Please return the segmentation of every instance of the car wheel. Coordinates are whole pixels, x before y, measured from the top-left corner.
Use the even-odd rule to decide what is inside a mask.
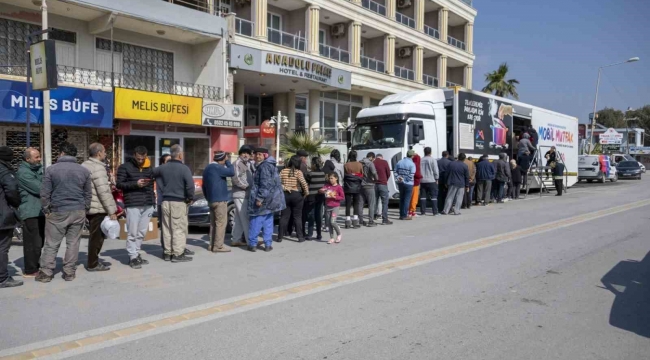
[[[235,217],[235,207],[234,202],[233,204],[229,204],[227,210],[228,218],[226,232],[231,233],[234,227]]]
[[[618,180],[618,174],[616,174],[614,178],[609,181],[613,182],[617,182]]]

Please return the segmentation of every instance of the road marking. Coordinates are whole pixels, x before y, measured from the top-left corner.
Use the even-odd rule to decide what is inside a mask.
[[[339,273],[233,298],[124,323],[67,336],[0,351],[0,360],[50,358],[54,359],[63,358],[93,351],[103,348],[209,321],[219,318],[335,288],[436,261],[536,235],[650,205],[649,199],[542,224],[519,230],[454,245],[362,267]]]

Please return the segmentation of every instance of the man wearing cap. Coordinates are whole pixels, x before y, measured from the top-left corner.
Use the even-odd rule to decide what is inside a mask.
[[[273,214],[286,208],[286,204],[280,179],[276,166],[276,161],[273,157],[269,155],[268,149],[259,147],[255,151],[255,159],[257,166],[253,178],[248,206],[248,211],[250,219],[248,245],[247,249],[252,252],[255,252],[259,232],[263,229],[263,236],[266,252],[272,251],[273,219]]]
[[[252,149],[249,145],[244,145],[240,148],[238,159],[233,163],[234,175],[232,178],[232,198],[235,206],[234,215],[234,225],[232,231],[232,246],[247,246],[249,224],[248,207],[248,199],[252,182],[252,169],[251,165]]]
[[[233,177],[235,173],[233,166],[230,162],[229,155],[222,151],[217,151],[214,156],[214,163],[209,164],[205,169],[203,173],[202,189],[210,208],[210,241],[208,250],[215,253],[220,252],[230,252],[231,248],[224,244],[228,213],[227,209],[228,205],[229,195],[227,180],[228,177]]]
[[[17,210],[21,203],[21,199],[16,178],[13,173],[11,162],[13,159],[13,152],[11,148],[4,146],[0,148],[0,288],[6,288],[24,285],[22,281],[13,279],[9,274],[8,269],[8,253],[11,243],[13,235],[13,230],[17,223]]]
[[[395,178],[399,188],[399,198],[400,220],[412,220],[408,213],[414,183],[414,179],[416,171],[416,167],[412,159],[415,154],[415,150],[409,150],[406,157],[399,161],[396,165],[394,170],[395,174]]]

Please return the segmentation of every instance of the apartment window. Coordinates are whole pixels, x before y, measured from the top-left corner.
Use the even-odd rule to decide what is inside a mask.
[[[357,113],[362,109],[362,97],[360,96],[342,92],[321,92],[321,111],[320,122],[322,129],[322,133],[326,140],[333,140],[337,139],[338,125],[340,123],[346,126],[349,118],[351,122],[355,122]]]
[[[326,39],[326,35],[325,31],[321,29],[320,31],[319,29],[319,44],[327,44]]]
[[[267,13],[267,27],[276,30],[282,30],[281,25],[281,16],[273,13]]]
[[[114,72],[122,75],[116,76],[118,85],[122,87],[157,92],[170,93],[174,93],[174,64],[173,53],[114,41],[113,50],[113,66]],[[97,70],[111,72],[111,63],[110,40],[97,38],[96,42],[97,54],[96,64]]]

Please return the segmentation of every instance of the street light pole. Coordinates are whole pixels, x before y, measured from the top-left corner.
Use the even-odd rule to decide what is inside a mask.
[[[280,134],[281,126],[284,125],[288,124],[288,120],[286,116],[282,116],[281,111],[278,111],[277,117],[275,116],[271,117],[270,122],[276,126],[276,161],[279,161],[280,151]]]
[[[52,163],[51,129],[50,108],[50,90],[43,90],[43,129],[44,145],[43,154],[44,166],[48,168]],[[42,0],[41,11],[42,9],[42,29],[47,30],[48,26],[48,12],[46,0]],[[48,31],[43,32],[42,40],[48,40]]]
[[[607,65],[599,67],[598,72],[598,78],[597,82],[595,99],[594,104],[592,121],[591,125],[591,129],[589,147],[590,145],[589,153],[591,153],[594,149],[593,139],[594,135],[596,121],[597,113],[596,114],[597,108],[597,104],[599,89],[600,82],[602,70],[604,68],[618,65],[633,62],[640,61],[639,57],[633,57],[625,61]]]

